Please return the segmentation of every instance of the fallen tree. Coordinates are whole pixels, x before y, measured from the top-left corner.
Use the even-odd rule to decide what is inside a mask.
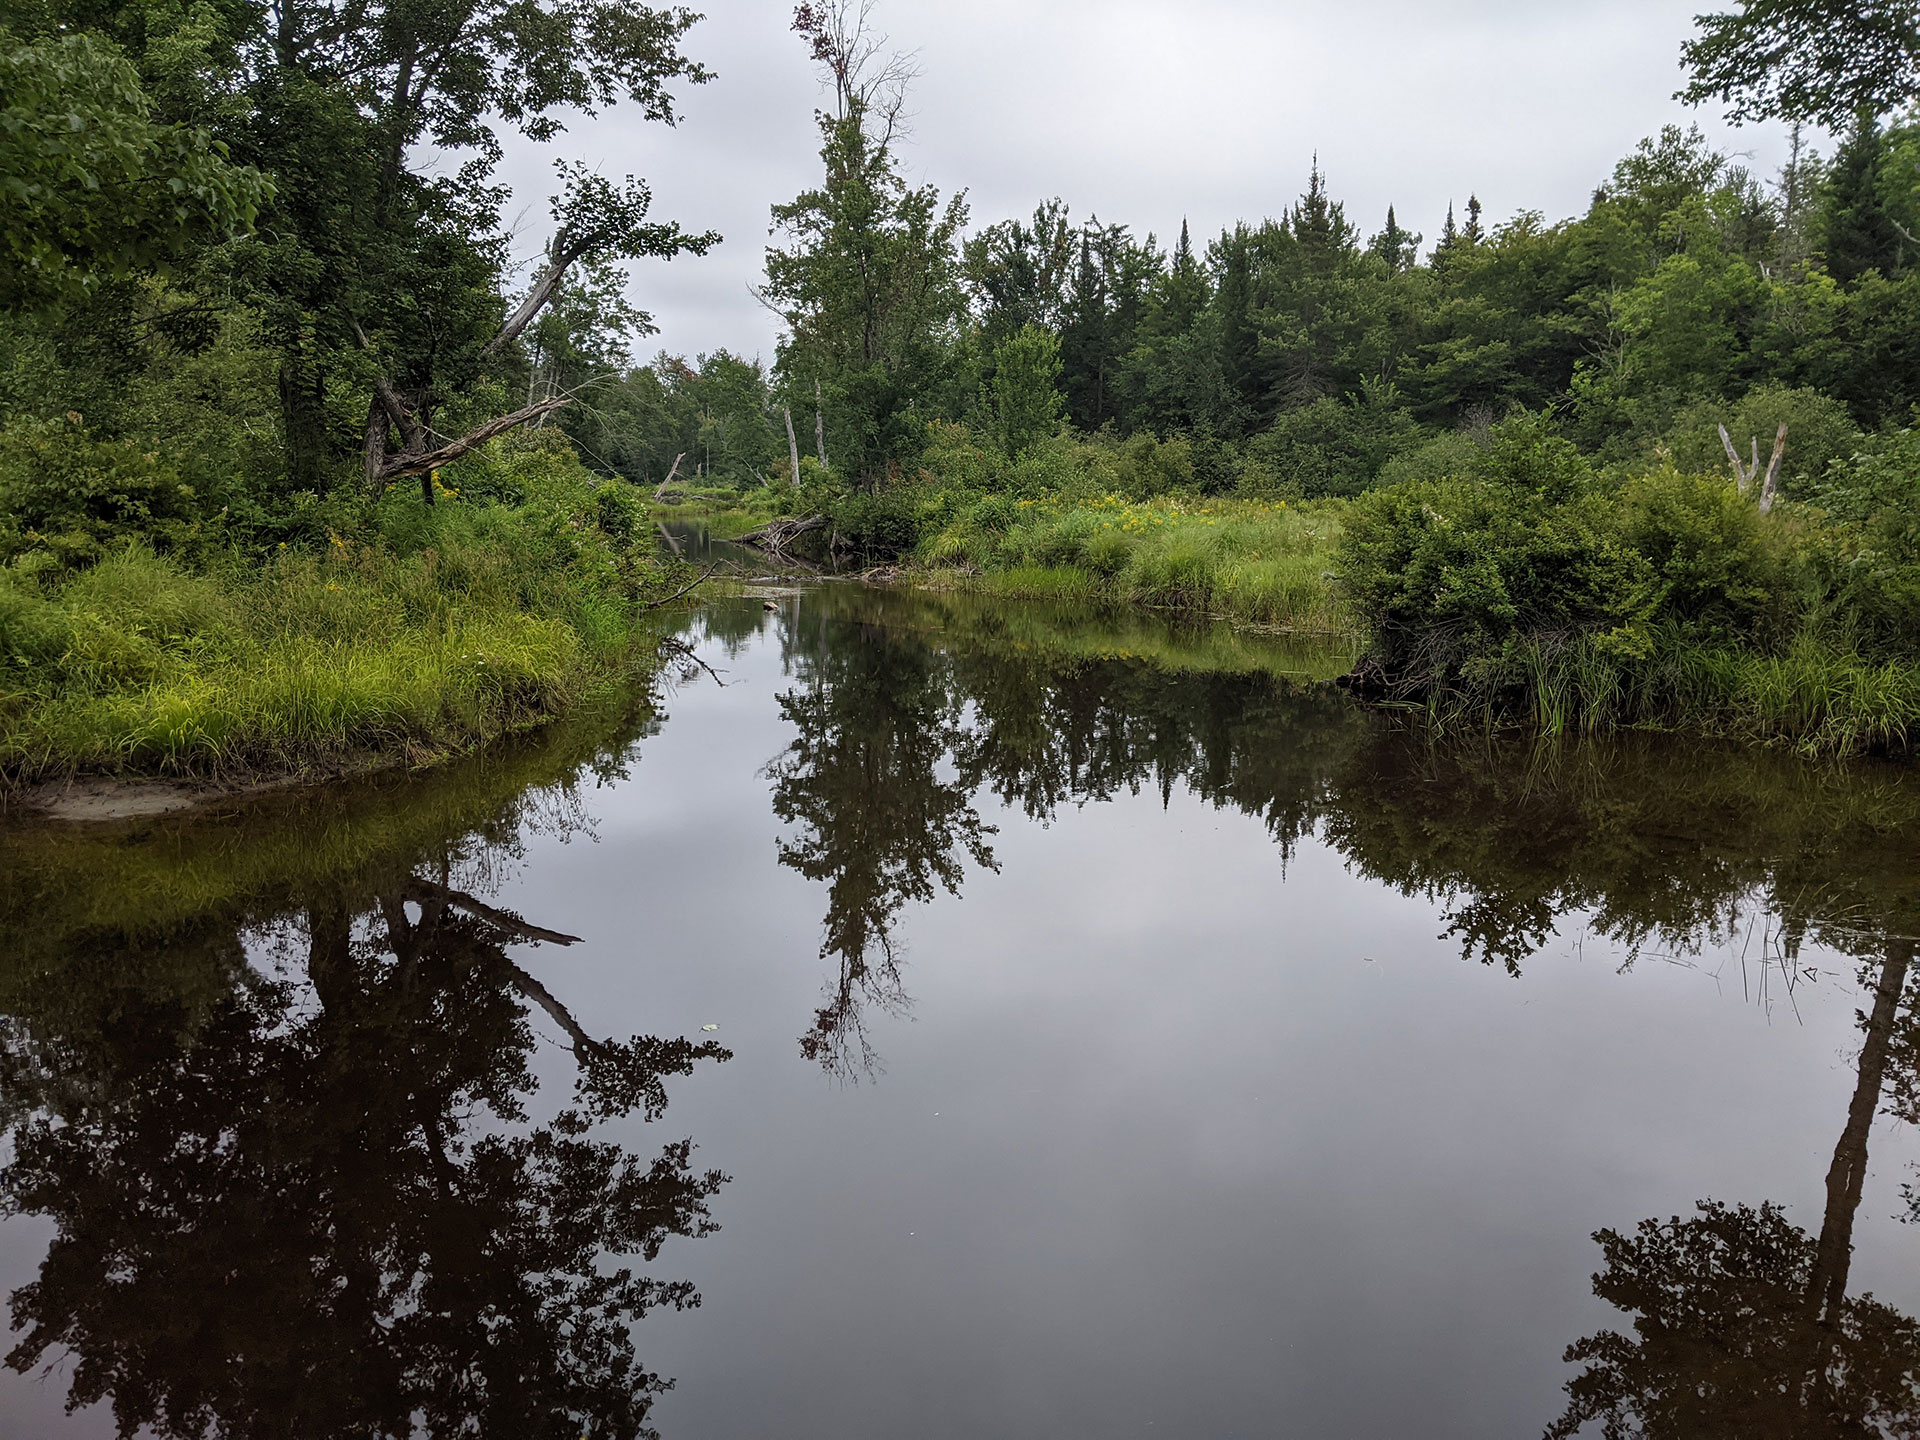
[[[778,519],[734,539],[735,543],[759,549],[771,555],[785,556],[788,546],[803,535],[825,528],[829,522],[825,515],[815,514],[810,516]]]
[[[619,187],[581,165],[562,165],[563,191],[552,203],[557,228],[547,248],[545,266],[523,299],[479,351],[483,363],[507,351],[559,293],[570,269],[585,259],[672,258],[683,251],[703,256],[720,238],[715,232],[688,234],[676,223],[650,223],[644,220],[652,199],[649,188],[629,175]],[[375,489],[398,479],[419,476],[424,504],[434,504],[433,472],[502,433],[538,419],[571,403],[571,395],[556,395],[487,421],[456,438],[439,435],[430,419],[438,396],[430,385],[407,393],[393,383],[381,361],[378,343],[355,320],[353,330],[361,347],[375,362],[362,462],[368,486]]]

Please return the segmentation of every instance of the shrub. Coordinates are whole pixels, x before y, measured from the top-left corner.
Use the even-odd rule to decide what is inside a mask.
[[[219,528],[217,516],[206,516],[200,497],[165,457],[129,442],[91,436],[78,415],[51,421],[19,420],[0,431],[0,563],[37,551],[64,569],[78,569],[96,562],[116,544],[135,538],[160,551],[199,557],[207,551]]]
[[[1683,475],[1669,466],[1629,481],[1620,495],[1618,517],[1622,540],[1651,565],[1653,583],[1651,611],[1700,638],[1721,641],[1741,639],[1768,649],[1782,640],[1804,606],[1806,564],[1792,527],[1780,519],[1763,516],[1752,498],[1738,493],[1730,477]]]
[[[1401,406],[1391,387],[1371,387],[1353,400],[1323,397],[1305,406],[1282,412],[1267,431],[1252,440],[1246,449],[1260,479],[1243,482],[1243,488],[1301,498],[1356,495],[1373,484],[1387,462],[1420,446],[1427,435]]]
[[[1854,457],[1833,465],[1811,497],[1838,523],[1825,557],[1825,574],[1836,608],[1845,616],[1857,639],[1875,652],[1913,656],[1920,653],[1920,431],[1907,429],[1876,438]]]
[[[1676,417],[1663,442],[1675,467],[1684,472],[1732,476],[1718,427],[1724,423],[1743,461],[1751,465],[1757,447],[1761,474],[1765,472],[1779,425],[1787,424],[1790,432],[1779,479],[1784,494],[1802,499],[1812,493],[1833,462],[1848,459],[1860,446],[1864,438],[1844,405],[1819,391],[1768,385],[1754,388],[1737,406],[1709,400],[1691,405]]]

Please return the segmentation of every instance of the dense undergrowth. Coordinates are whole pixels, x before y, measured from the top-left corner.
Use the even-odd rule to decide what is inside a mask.
[[[15,784],[78,771],[130,771],[201,776],[297,772],[381,759],[424,760],[554,717],[572,700],[652,654],[643,605],[673,578],[675,568],[656,559],[640,496],[622,482],[594,481],[566,447],[532,436],[496,445],[442,473],[431,508],[412,484],[392,487],[375,503],[347,493],[301,506],[305,537],[265,542],[224,517],[160,515],[95,465],[93,486],[60,491],[60,507],[35,506],[37,471],[0,470],[1,507],[17,524],[0,577],[0,777]]]
[[[1600,469],[1537,416],[1497,426],[1481,456],[1455,476],[1386,488],[1359,499],[1349,514],[1333,577],[1341,600],[1370,639],[1361,688],[1451,715],[1523,719],[1549,730],[1650,726],[1787,742],[1811,752],[1907,751],[1920,729],[1920,494],[1920,437],[1907,430],[1876,438],[1793,499],[1766,511],[1729,477],[1684,473],[1668,462],[1624,473]]]

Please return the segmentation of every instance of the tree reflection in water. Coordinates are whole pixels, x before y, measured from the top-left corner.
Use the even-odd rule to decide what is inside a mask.
[[[507,947],[574,943],[455,887],[452,865],[373,861],[358,885],[318,886],[249,915],[255,896],[156,933],[127,915],[118,926],[68,934],[60,974],[12,997],[0,1063],[13,1153],[0,1184],[9,1213],[49,1217],[58,1228],[38,1277],[11,1297],[18,1340],[6,1362],[17,1371],[71,1363],[69,1408],[109,1401],[120,1432],[176,1437],[640,1436],[660,1380],[637,1360],[630,1324],[651,1309],[698,1304],[692,1285],[635,1273],[671,1237],[709,1233],[708,1202],[726,1177],[696,1171],[685,1139],[645,1160],[597,1133],[598,1122],[634,1112],[656,1120],[666,1105],[663,1080],[728,1052],[682,1039],[595,1039]],[[530,1119],[537,1017],[564,1033],[576,1073],[572,1099],[542,1124]],[[483,848],[464,868],[483,873],[491,857]]]
[[[954,598],[869,598],[846,592],[824,597],[784,636],[797,687],[781,701],[797,738],[771,769],[776,813],[800,829],[781,859],[829,887],[824,955],[839,959],[838,979],[802,1049],[840,1073],[872,1059],[859,1018],[863,1000],[893,1010],[905,1002],[892,927],[906,903],[959,887],[965,855],[991,865],[974,799],[982,790],[1044,823],[1064,808],[1150,787],[1165,798],[1177,782],[1208,802],[1261,816],[1282,854],[1314,833],[1365,876],[1439,904],[1463,953],[1516,975],[1570,916],[1635,958],[1652,945],[1684,958],[1765,920],[1771,968],[1786,985],[1801,983],[1800,947],[1814,939],[1860,961],[1869,1002],[1855,1094],[1827,1176],[1825,1218],[1817,1237],[1792,1226],[1781,1207],[1703,1202],[1698,1215],[1599,1235],[1606,1263],[1595,1289],[1635,1319],[1633,1340],[1608,1331],[1572,1346],[1567,1360],[1586,1365],[1551,1436],[1570,1436],[1597,1422],[1608,1437],[1920,1435],[1920,1332],[1912,1319],[1846,1290],[1870,1128],[1885,1092],[1902,1120],[1920,1119],[1920,998],[1911,993],[1911,936],[1920,931],[1920,789],[1906,773],[1867,767],[1817,769],[1777,755],[1639,738],[1571,745],[1485,735],[1443,744],[1250,669],[1184,671],[1041,627],[1009,634],[998,612]]]
[[[1702,1201],[1696,1218],[1641,1222],[1633,1235],[1599,1231],[1606,1268],[1594,1277],[1595,1293],[1635,1319],[1633,1339],[1608,1330],[1569,1346],[1565,1359],[1587,1366],[1569,1385],[1568,1410],[1546,1433],[1549,1440],[1572,1436],[1597,1421],[1606,1437],[1774,1437],[1913,1436],[1920,1433],[1920,1322],[1866,1296],[1847,1296],[1854,1221],[1861,1201],[1870,1128],[1880,1102],[1896,1029],[1912,1025],[1911,940],[1894,936],[1872,981],[1855,1091],[1827,1177],[1825,1214],[1817,1239],[1792,1224],[1774,1203],[1753,1207]]]
[[[781,713],[797,732],[788,749],[769,766],[775,815],[799,831],[779,844],[780,862],[828,888],[828,912],[820,955],[837,963],[837,975],[810,1031],[800,1041],[803,1054],[845,1079],[875,1065],[863,1018],[865,1004],[896,1015],[907,1005],[891,928],[906,903],[931,901],[937,886],[957,894],[965,856],[988,868],[995,865],[985,826],[970,800],[974,786],[944,763],[962,741],[963,708],[949,668],[925,645],[901,644],[873,626],[854,634],[824,632],[817,621],[805,630],[790,624],[786,656],[800,683],[779,698]]]

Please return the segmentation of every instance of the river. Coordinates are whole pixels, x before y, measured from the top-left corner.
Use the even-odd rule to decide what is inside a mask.
[[[114,1435],[603,1437],[657,1430],[666,1440],[1499,1436],[1919,1435],[1920,1187],[1920,776],[1892,764],[1810,765],[1783,754],[1642,736],[1599,742],[1433,731],[1316,686],[1343,658],[1308,644],[1205,626],[829,583],[769,587],[686,620],[698,657],[646,702],[617,701],[455,765],[123,825],[2,830],[0,1274],[16,1327],[0,1390],[0,1435],[67,1440]]]

